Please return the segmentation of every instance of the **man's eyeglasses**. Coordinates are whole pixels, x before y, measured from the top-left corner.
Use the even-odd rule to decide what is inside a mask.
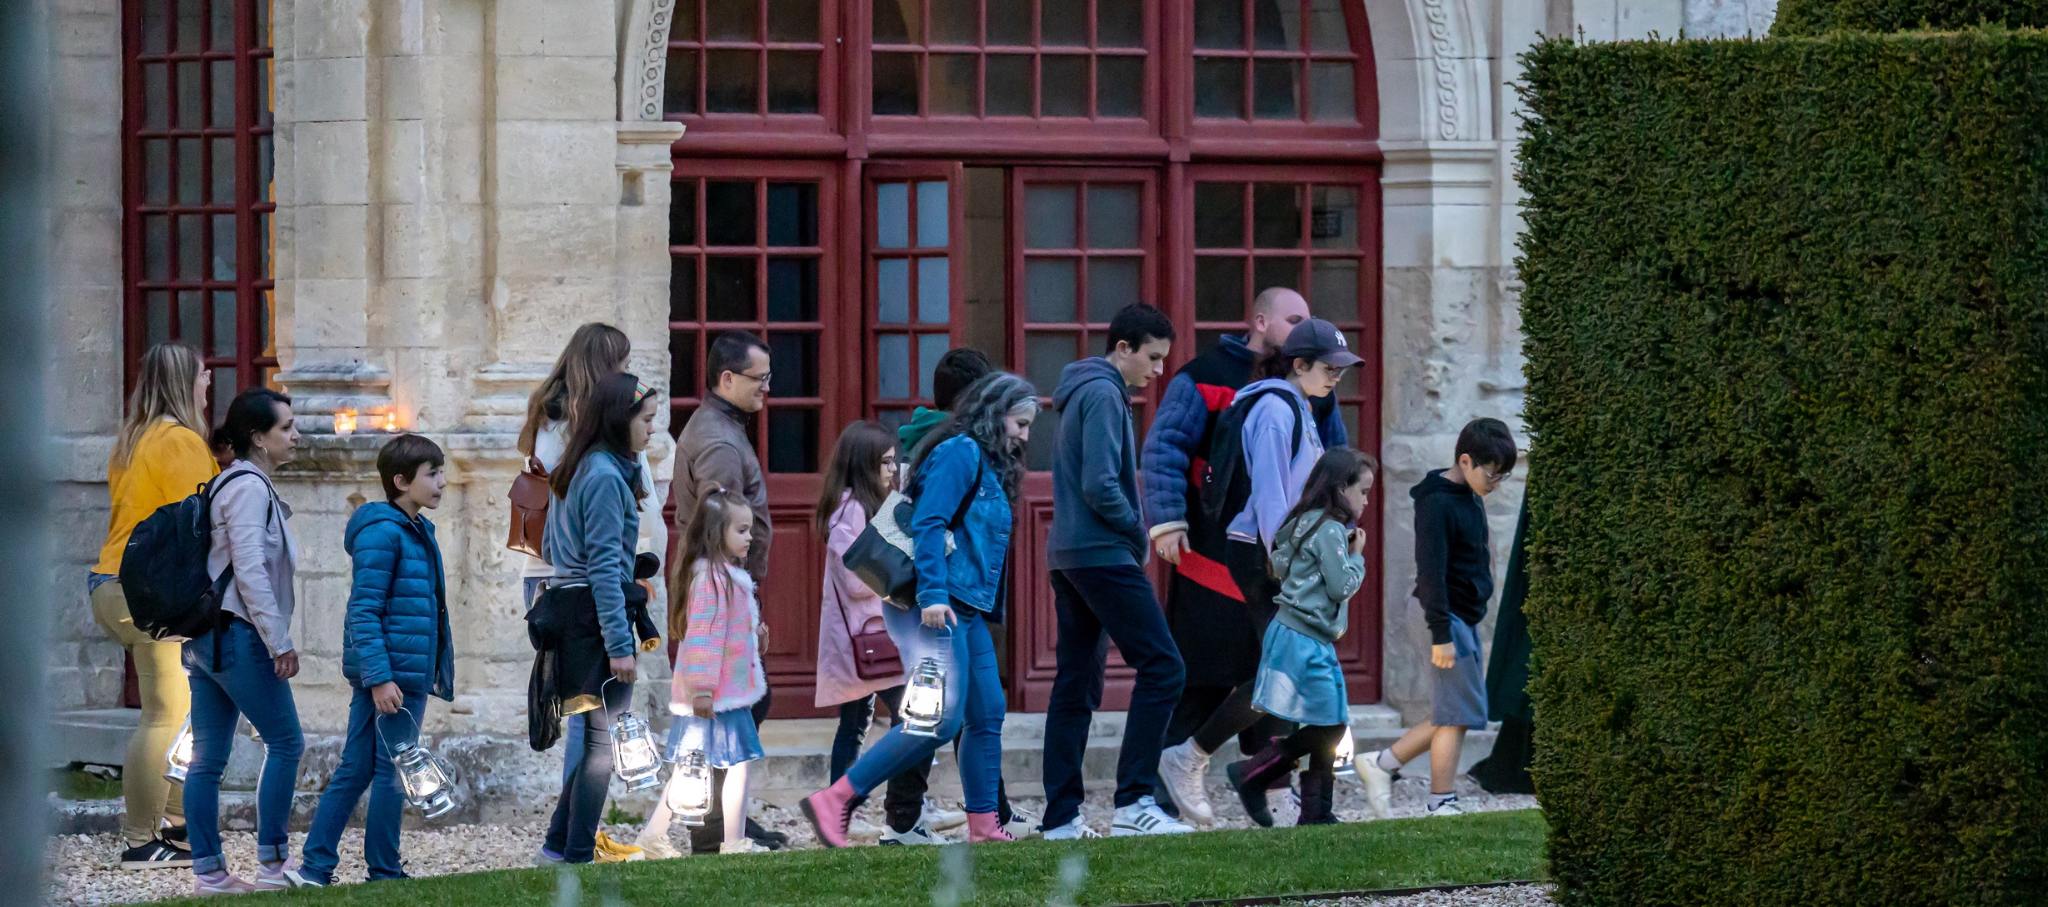
[[[743,372],[732,372],[737,377],[746,378],[758,382],[764,387],[772,384],[772,371],[765,372],[757,376]]]

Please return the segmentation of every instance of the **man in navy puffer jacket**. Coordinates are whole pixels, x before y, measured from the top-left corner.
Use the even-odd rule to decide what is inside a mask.
[[[439,506],[445,484],[444,457],[438,445],[418,435],[403,435],[388,442],[378,455],[378,468],[388,501],[363,505],[351,517],[343,538],[353,566],[352,589],[345,620],[343,674],[354,690],[340,763],[322,796],[308,834],[300,867],[287,872],[298,886],[328,885],[338,862],[337,844],[360,796],[369,790],[364,849],[370,881],[405,877],[398,854],[403,797],[388,746],[416,739],[429,694],[453,701],[454,659],[442,563],[433,527],[421,511]]]

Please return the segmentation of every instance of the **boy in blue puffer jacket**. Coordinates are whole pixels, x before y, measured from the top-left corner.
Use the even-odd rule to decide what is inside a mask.
[[[365,504],[353,514],[345,532],[345,546],[352,559],[352,590],[346,613],[343,672],[354,690],[340,763],[321,798],[304,847],[302,865],[292,873],[298,885],[327,885],[333,881],[339,838],[364,791],[369,790],[364,849],[370,881],[406,877],[398,857],[403,796],[388,746],[416,738],[429,694],[453,701],[454,661],[442,563],[432,524],[421,512],[439,506],[446,482],[443,451],[431,440],[411,434],[395,437],[380,450],[377,463],[387,502]]]

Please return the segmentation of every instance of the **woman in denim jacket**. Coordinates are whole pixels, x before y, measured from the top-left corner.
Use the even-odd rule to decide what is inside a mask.
[[[964,392],[948,422],[923,442],[913,461],[909,491],[917,505],[907,530],[914,544],[918,610],[885,607],[885,625],[911,671],[927,656],[935,657],[946,670],[944,715],[933,737],[909,735],[900,726],[893,729],[830,787],[809,796],[802,805],[822,842],[831,847],[847,847],[851,806],[877,786],[923,760],[965,728],[960,747],[960,769],[971,842],[1013,840],[998,820],[998,788],[1005,701],[988,622],[1001,619],[1003,569],[1012,533],[1014,500],[1024,471],[1023,451],[1038,410],[1038,392],[1023,378],[1000,372],[983,377]],[[958,526],[948,523],[972,497]],[[949,528],[955,549],[945,550]]]

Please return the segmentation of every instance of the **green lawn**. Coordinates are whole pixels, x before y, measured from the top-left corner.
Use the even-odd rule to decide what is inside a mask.
[[[81,800],[114,799],[122,796],[122,786],[120,780],[102,778],[77,769],[64,769],[52,773],[50,789],[62,799]]]
[[[1545,822],[1537,810],[1308,828],[1207,833],[1175,838],[1109,839],[1085,842],[1030,842],[971,848],[976,905],[1043,905],[1054,888],[1063,855],[1077,851],[1085,855],[1089,870],[1078,904],[1123,904],[1543,878]],[[942,854],[935,848],[864,848],[835,851],[811,850],[776,855],[696,856],[670,861],[581,868],[580,873],[587,903],[600,903],[599,893],[615,883],[626,904],[689,903],[692,907],[782,905],[900,905],[929,903]],[[557,879],[551,870],[512,870],[275,894],[297,905],[399,904],[495,907],[552,904]]]

